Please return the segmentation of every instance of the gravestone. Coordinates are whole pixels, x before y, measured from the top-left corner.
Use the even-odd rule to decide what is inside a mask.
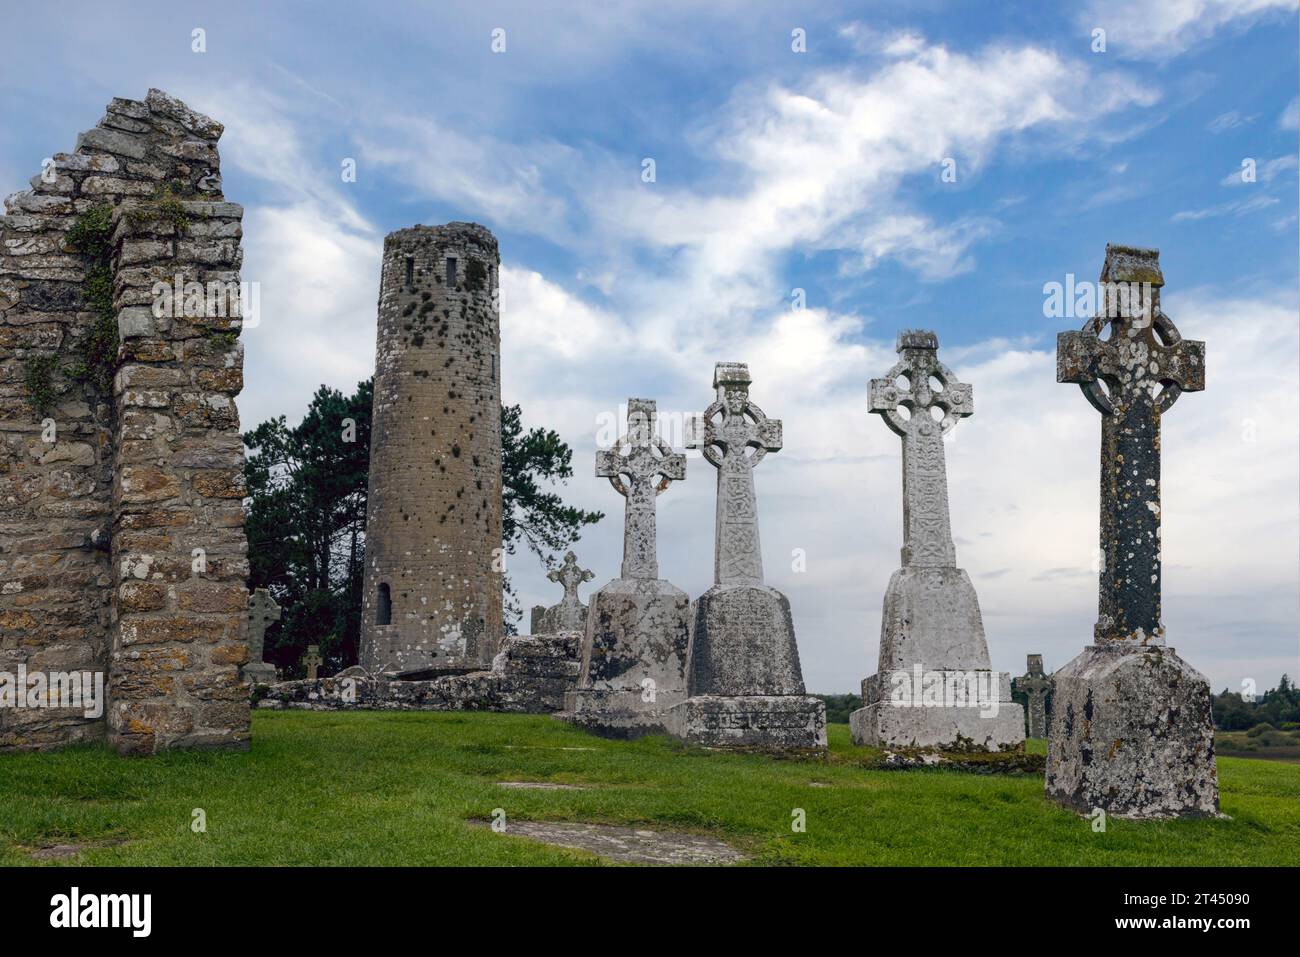
[[[1108,245],[1100,280],[1105,295],[1098,315],[1078,331],[1058,335],[1057,380],[1078,385],[1102,419],[1101,459],[1099,613],[1092,645],[1054,674],[1045,789],[1051,799],[1086,814],[1098,808],[1110,814],[1133,817],[1206,816],[1219,812],[1209,682],[1168,648],[1161,613],[1160,427],[1162,416],[1184,392],[1205,389],[1205,343],[1182,339],[1171,320],[1161,312],[1159,294],[1164,282],[1156,250]]]
[[[1052,680],[1043,671],[1042,654],[1028,654],[1027,659],[1027,673],[1015,679],[1015,689],[1027,696],[1028,737],[1036,739],[1045,738],[1047,733],[1046,700],[1052,688]]]
[[[992,671],[977,596],[967,573],[957,566],[950,527],[943,434],[973,411],[972,386],[960,382],[938,358],[936,334],[926,331],[903,331],[898,338],[899,361],[884,378],[870,381],[870,411],[879,415],[903,441],[904,542],[901,568],[892,575],[883,603],[878,672],[862,683],[864,707],[851,714],[852,737],[857,744],[951,750],[1006,750],[1024,747],[1024,711],[1010,699],[1010,675]]]
[[[263,661],[265,633],[270,624],[280,620],[282,611],[265,588],[256,588],[248,600],[248,651],[249,660],[241,670],[244,677],[251,685],[267,685],[275,683],[277,679],[275,667],[267,662]]]
[[[588,607],[579,599],[578,589],[581,584],[594,578],[594,573],[578,566],[575,554],[570,550],[565,556],[561,567],[550,571],[546,577],[564,587],[564,596],[559,603],[549,608],[537,605],[532,609],[531,630],[532,635],[553,634],[561,632],[585,632]]]
[[[664,711],[686,699],[686,663],[689,639],[689,597],[658,574],[655,516],[656,499],[673,481],[685,479],[685,456],[675,453],[656,433],[656,409],[653,400],[628,399],[627,432],[617,440],[613,448],[597,452],[596,476],[608,478],[613,488],[626,499],[623,561],[620,576],[593,594],[587,618],[578,686],[566,699],[565,719],[596,732],[613,736],[629,736],[665,730]]]
[[[319,667],[322,663],[322,659],[319,652],[319,645],[308,645],[307,651],[302,660],[307,672],[307,680],[312,681],[317,680]]]
[[[744,363],[717,363],[713,384],[718,397],[693,424],[689,447],[701,449],[706,460],[718,470],[716,513],[714,585],[692,604],[688,670],[688,699],[669,712],[669,731],[684,740],[705,746],[771,749],[818,749],[826,747],[825,704],[805,694],[790,606],[784,594],[764,584],[753,470],[767,454],[783,448],[782,422],[768,418],[749,397],[750,373]]]

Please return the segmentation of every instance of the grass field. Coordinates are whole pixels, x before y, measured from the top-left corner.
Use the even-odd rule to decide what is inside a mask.
[[[831,759],[808,761],[694,752],[664,738],[619,743],[592,737],[545,716],[449,713],[358,713],[256,712],[250,753],[169,752],[151,759],[124,759],[101,747],[0,757],[0,864],[34,864],[33,851],[55,845],[80,845],[81,851],[51,863],[114,865],[457,865],[552,865],[596,862],[588,855],[466,826],[502,807],[508,820],[581,820],[687,830],[727,840],[759,864],[1290,865],[1300,862],[1300,765],[1232,758],[1219,761],[1223,809],[1232,819],[1137,823],[1111,819],[1105,833],[1095,833],[1090,822],[1045,802],[1038,774],[985,775],[943,770],[866,769],[875,754],[850,744],[846,725],[831,725]],[[586,786],[583,790],[511,790],[500,781],[550,781]],[[792,832],[792,810],[806,812],[806,833]],[[206,814],[206,833],[190,829],[196,807]]]

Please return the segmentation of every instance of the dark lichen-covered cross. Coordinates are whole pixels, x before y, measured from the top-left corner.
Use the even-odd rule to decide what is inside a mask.
[[[1097,642],[1130,642],[1137,646],[1165,644],[1161,618],[1160,465],[1160,419],[1183,392],[1204,390],[1205,343],[1182,339],[1171,320],[1160,311],[1159,292],[1164,282],[1156,250],[1108,245],[1102,273],[1099,313],[1079,331],[1058,334],[1057,379],[1063,383],[1077,383],[1102,417],[1100,520],[1102,563],[1099,586],[1099,618],[1094,630]]]

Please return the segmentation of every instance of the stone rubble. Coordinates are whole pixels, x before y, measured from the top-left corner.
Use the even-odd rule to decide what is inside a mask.
[[[382,674],[371,674],[355,666],[333,677],[283,682],[268,687],[257,702],[259,709],[481,711],[548,714],[562,710],[566,694],[574,689],[578,674],[581,637],[576,631],[551,635],[507,637],[490,670],[423,680],[404,679]]]

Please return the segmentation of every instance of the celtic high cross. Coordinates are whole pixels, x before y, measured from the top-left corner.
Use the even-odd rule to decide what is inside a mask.
[[[1108,245],[1101,277],[1100,313],[1079,330],[1058,333],[1057,382],[1079,384],[1087,399],[1102,415],[1100,518],[1101,569],[1099,579],[1099,617],[1094,631],[1097,642],[1129,642],[1134,647],[1165,644],[1161,611],[1160,424],[1162,416],[1184,392],[1205,389],[1205,343],[1182,339],[1172,321],[1160,310],[1159,292],[1164,283],[1157,250]]]
[[[1047,730],[1045,700],[1052,687],[1052,679],[1043,672],[1042,654],[1028,654],[1027,659],[1027,674],[1015,679],[1016,690],[1026,694],[1028,705],[1029,738],[1045,738]]]
[[[955,552],[950,525],[943,434],[951,429],[959,418],[973,414],[972,386],[960,382],[937,357],[938,341],[933,331],[901,331],[896,344],[900,359],[884,378],[870,380],[870,412],[880,414],[889,428],[903,438],[904,542],[901,561],[904,566],[955,567]]]
[[[700,416],[692,421],[687,447],[701,449],[706,460],[718,470],[715,545],[715,585],[762,585],[763,577],[755,492],[752,471],[768,452],[782,449],[782,422],[768,417],[747,395],[751,379],[746,363],[717,363],[713,382],[718,397]]]
[[[671,452],[671,447],[656,434],[656,406],[655,401],[629,398],[627,415],[627,432],[619,437],[611,449],[597,451],[595,477],[607,477],[612,487],[626,498],[624,549],[621,577],[625,579],[655,579],[659,578],[656,550],[655,499],[672,481],[685,479],[685,455]]]

